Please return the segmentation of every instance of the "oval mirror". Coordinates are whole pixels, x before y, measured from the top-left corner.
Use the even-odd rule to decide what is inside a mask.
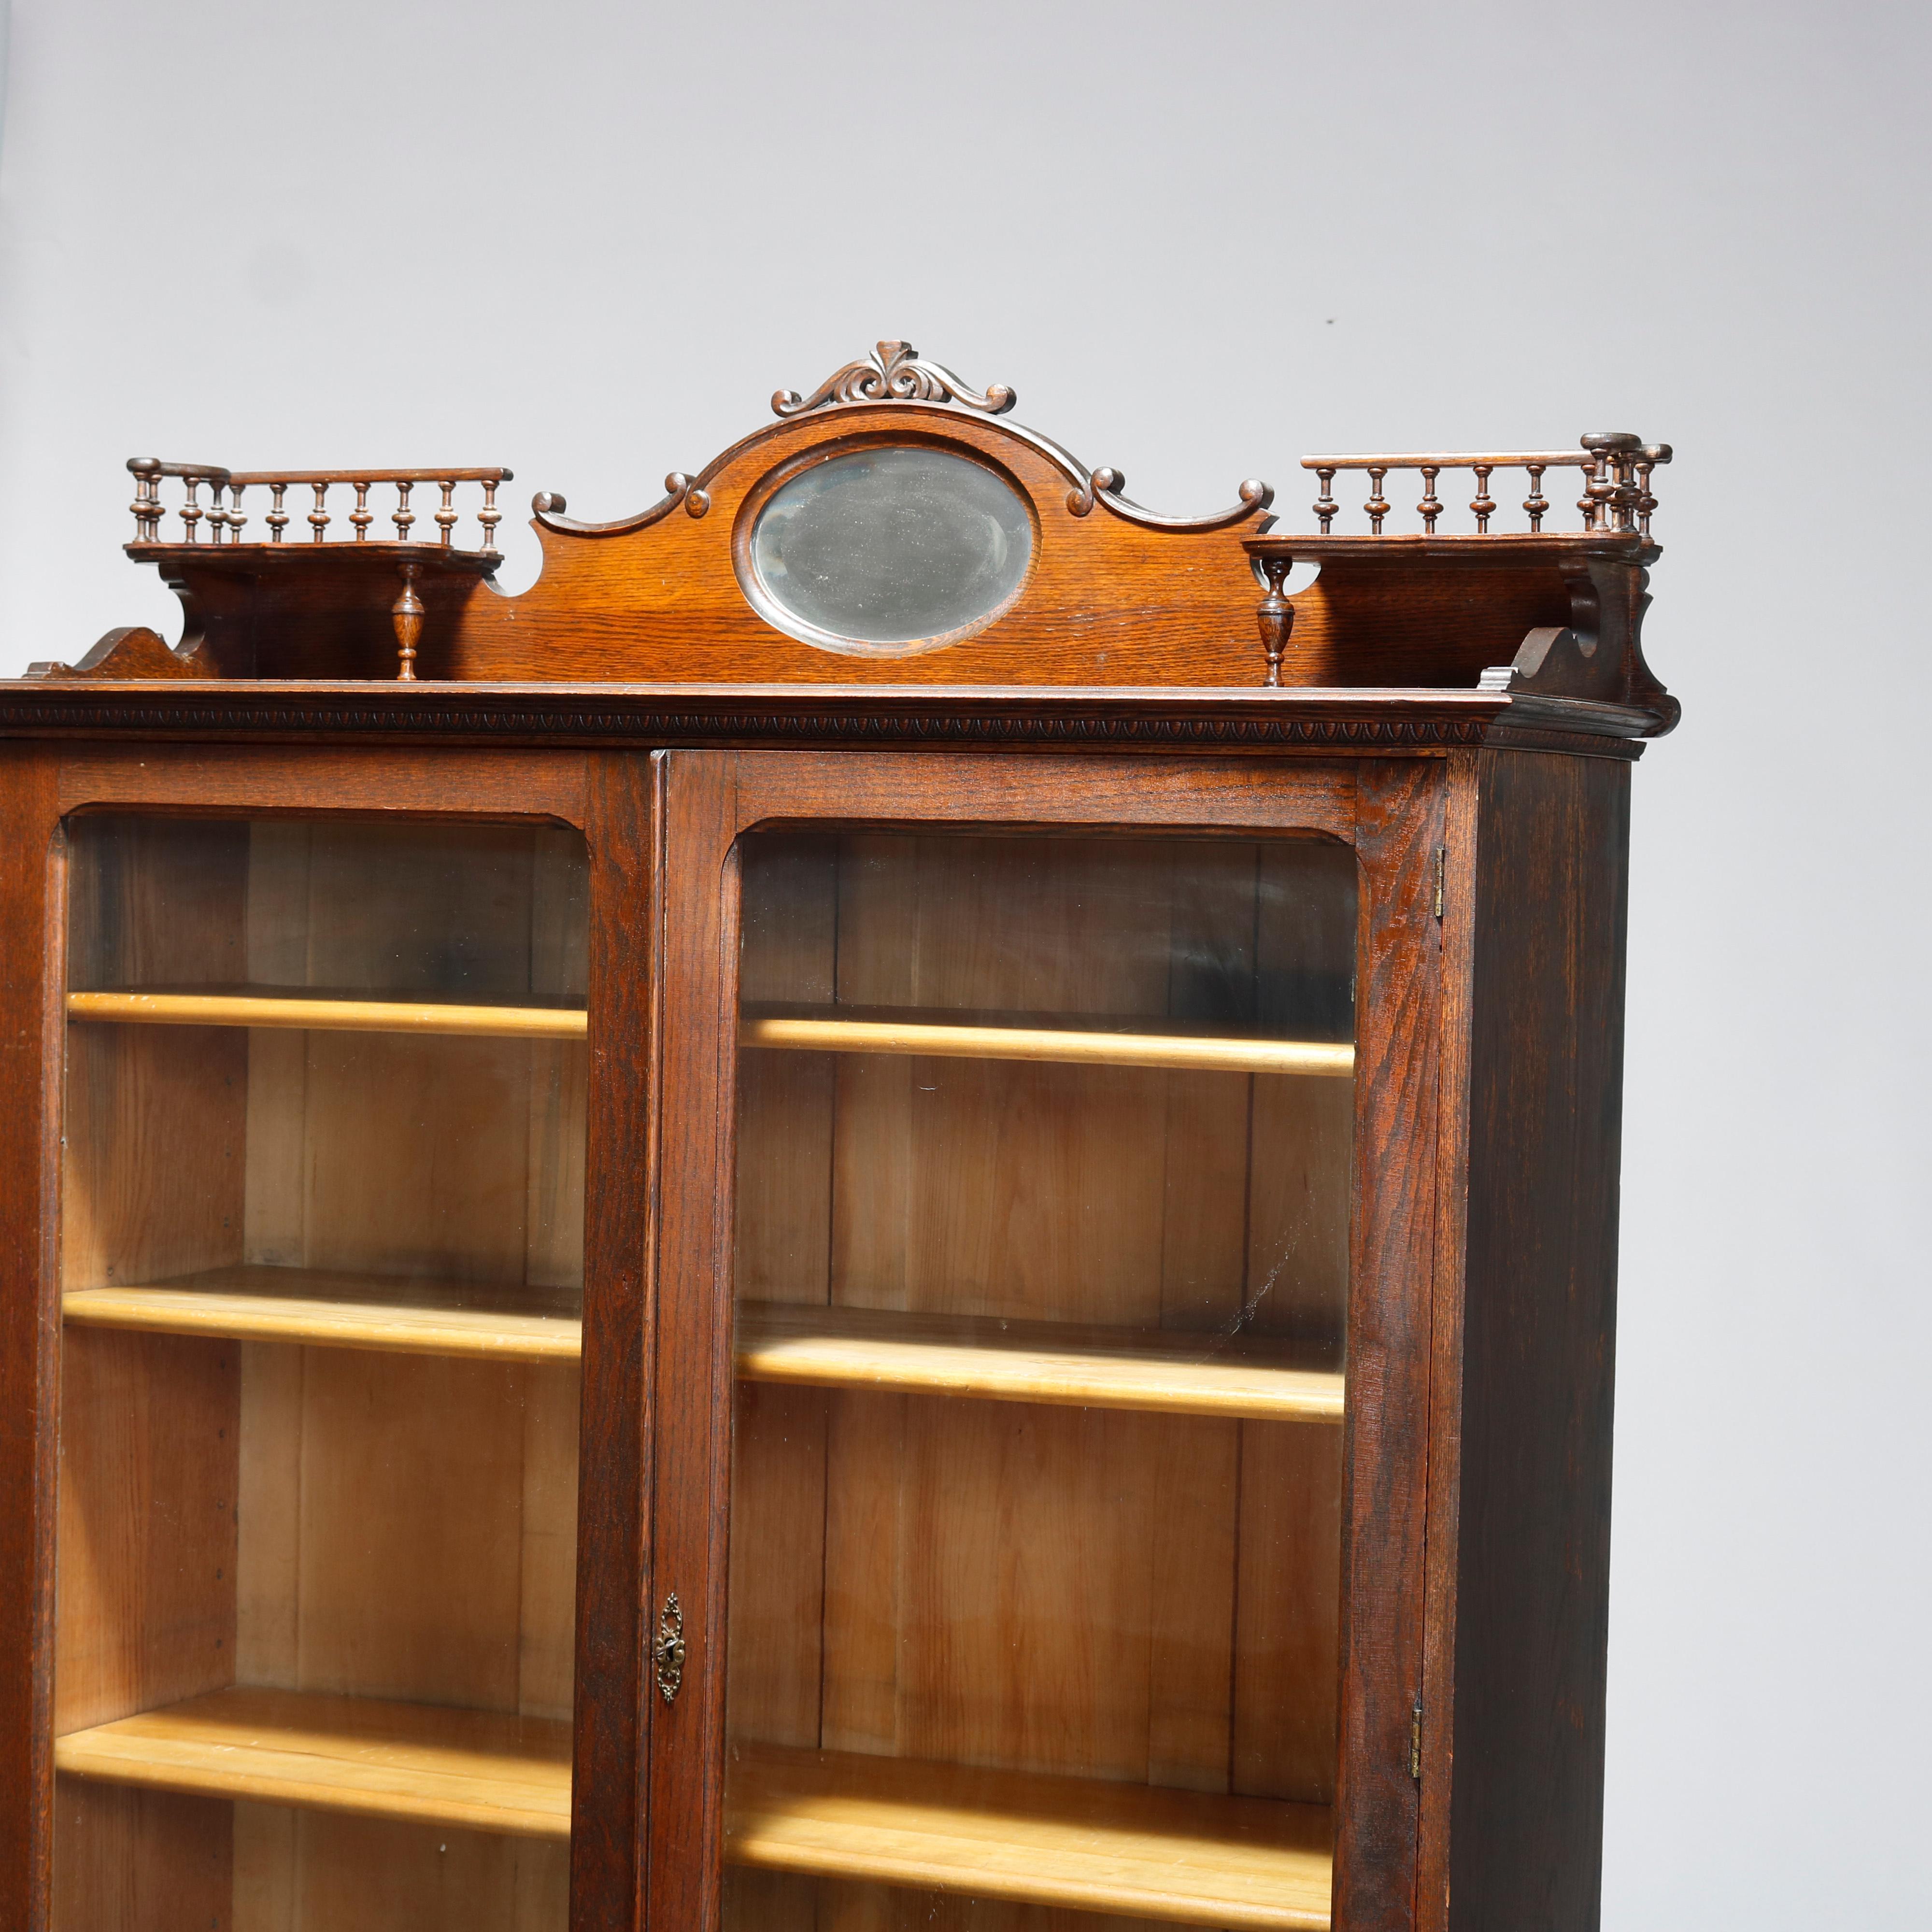
[[[1032,522],[1024,499],[994,470],[962,455],[929,446],[890,445],[850,450],[814,464],[782,482],[758,512],[747,548],[752,600],[770,622],[802,640],[838,649],[888,650],[945,643],[985,626],[1016,597],[1031,560]]]

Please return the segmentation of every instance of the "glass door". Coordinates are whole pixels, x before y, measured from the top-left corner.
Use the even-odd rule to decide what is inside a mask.
[[[575,831],[517,826],[104,814],[70,821],[56,1688],[55,1924],[60,1932],[218,1928],[226,1932],[560,1932],[568,1922],[586,1084],[586,846]]]
[[[1326,839],[932,831],[752,832],[737,842],[741,878],[722,1900],[728,1932],[1081,1932],[1120,1924],[1328,1928],[1336,1775],[1358,936],[1356,855]]]

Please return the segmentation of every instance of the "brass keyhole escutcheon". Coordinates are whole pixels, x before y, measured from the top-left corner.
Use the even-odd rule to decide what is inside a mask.
[[[657,1687],[667,1704],[674,1701],[680,1688],[686,1652],[682,1610],[674,1592],[667,1597],[660,1617],[652,1652]]]

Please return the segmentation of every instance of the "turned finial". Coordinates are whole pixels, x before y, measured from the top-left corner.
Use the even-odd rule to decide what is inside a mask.
[[[1267,663],[1264,685],[1274,688],[1280,686],[1282,663],[1294,624],[1294,610],[1283,592],[1284,580],[1293,566],[1293,557],[1270,556],[1261,560],[1267,582],[1267,593],[1258,609],[1258,620]]]
[[[417,646],[424,622],[424,607],[415,588],[422,566],[412,561],[398,566],[402,587],[400,593],[392,610],[392,620],[398,646],[398,681],[415,681]]]

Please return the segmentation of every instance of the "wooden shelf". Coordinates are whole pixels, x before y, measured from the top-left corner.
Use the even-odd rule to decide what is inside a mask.
[[[736,1372],[745,1380],[860,1388],[1058,1405],[1339,1424],[1344,1412],[1344,1376],[1296,1366],[1285,1349],[1204,1334],[951,1316],[819,1305],[748,1303],[740,1310]]]
[[[303,1343],[356,1349],[538,1361],[577,1359],[582,1351],[580,1291],[491,1286],[278,1267],[237,1265],[150,1284],[89,1288],[67,1293],[62,1300],[64,1319],[81,1325]]]
[[[58,1738],[54,1748],[56,1769],[76,1776],[183,1793],[328,1810],[521,1836],[567,1838],[571,1810],[570,1725],[559,1720],[294,1691],[236,1687]]]
[[[1016,1024],[1014,1016],[944,1016],[912,1010],[791,1007],[748,1005],[740,1020],[740,1044],[750,1048],[1046,1061],[1138,1067],[1350,1078],[1354,1069],[1354,1048],[1349,1043],[1238,1037],[1168,1024],[1144,1022],[1128,1029],[1112,1016],[1082,1022],[1076,1016],[1034,1016],[1052,1023]]]
[[[1193,1334],[908,1313],[866,1309],[751,1302],[740,1311],[736,1373],[746,1380],[1160,1412],[1339,1424],[1344,1413],[1343,1376],[1298,1366],[1286,1348]],[[148,1284],[78,1289],[62,1297],[64,1320],[78,1325],[377,1351],[535,1361],[575,1360],[581,1354],[580,1300],[578,1290],[502,1287],[287,1268],[238,1265]]]
[[[746,1745],[734,1748],[726,1794],[726,1858],[744,1865],[1202,1926],[1328,1932],[1333,1862],[1327,1808],[1113,1783],[1005,1773],[862,1755]]]
[[[100,1022],[578,1040],[586,1037],[587,1018],[584,1010],[561,1007],[453,1004],[278,993],[143,990],[69,992],[66,1007],[70,1018]]]

